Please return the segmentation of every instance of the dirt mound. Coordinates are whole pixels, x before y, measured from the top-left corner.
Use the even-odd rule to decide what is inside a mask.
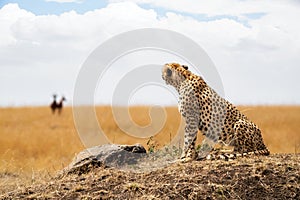
[[[3,199],[31,198],[46,199],[52,198],[67,199],[73,199],[77,198],[84,199],[188,199],[284,199],[300,199],[300,155],[290,154],[278,154],[265,157],[242,158],[232,161],[196,161],[188,163],[176,163],[169,166],[152,172],[138,173],[122,171],[110,168],[99,167],[82,174],[70,174],[54,178],[50,181],[46,183],[20,189],[0,196]]]

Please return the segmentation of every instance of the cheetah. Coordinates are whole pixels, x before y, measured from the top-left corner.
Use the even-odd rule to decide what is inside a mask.
[[[270,153],[263,141],[261,132],[257,125],[252,122],[232,104],[220,96],[210,87],[208,85],[201,76],[198,76],[189,71],[187,66],[176,63],[164,64],[162,71],[162,77],[165,81],[167,85],[171,85],[176,89],[179,94],[179,101],[178,109],[185,121],[185,130],[183,151],[180,158],[183,163],[192,160],[196,160],[218,158],[228,159],[252,154],[261,155],[269,155]],[[195,144],[197,137],[198,129],[204,136],[199,152],[196,152]],[[221,148],[230,146],[233,147],[230,154],[221,152],[215,148],[216,144],[220,144]]]

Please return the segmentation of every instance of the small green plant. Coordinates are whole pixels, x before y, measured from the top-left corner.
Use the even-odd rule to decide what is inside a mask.
[[[158,145],[156,141],[154,139],[153,141],[153,136],[151,136],[147,142],[148,150],[149,153],[154,153],[157,149]]]
[[[213,147],[207,143],[203,143],[205,144],[199,145],[201,144],[197,145],[196,150],[198,152],[207,152],[211,151]]]
[[[196,151],[199,152],[201,147],[201,144],[200,144],[196,146]]]

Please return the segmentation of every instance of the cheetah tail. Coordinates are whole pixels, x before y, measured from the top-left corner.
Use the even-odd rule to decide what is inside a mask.
[[[262,156],[266,156],[270,155],[270,151],[266,148],[267,149],[258,150],[250,152],[242,153],[215,153],[207,155],[205,159],[208,160],[223,160],[227,161],[229,160],[233,160],[240,157],[248,157],[253,155]]]

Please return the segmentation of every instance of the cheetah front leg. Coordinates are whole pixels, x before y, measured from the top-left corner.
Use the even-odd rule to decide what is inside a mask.
[[[193,117],[185,117],[186,124],[185,129],[184,141],[184,145],[183,152],[180,159],[181,159],[182,162],[187,162],[195,159],[197,156],[195,148],[195,143],[197,138],[198,126],[197,127],[198,122],[197,118]]]

